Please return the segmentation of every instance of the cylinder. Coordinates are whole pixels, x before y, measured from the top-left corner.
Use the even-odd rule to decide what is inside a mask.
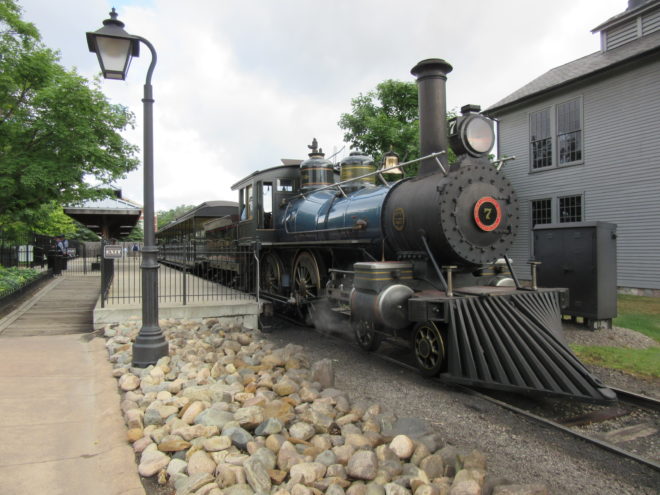
[[[448,151],[448,141],[446,111],[446,75],[453,70],[452,65],[441,59],[427,59],[418,63],[410,72],[417,78],[420,127],[420,152],[422,157],[436,152]],[[435,172],[439,169],[434,159],[428,159],[421,162],[418,175],[424,175]],[[438,157],[446,169],[448,165],[448,159],[446,154]]]

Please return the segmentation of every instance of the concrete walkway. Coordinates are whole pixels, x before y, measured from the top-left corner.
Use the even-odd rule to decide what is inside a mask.
[[[11,314],[0,323],[0,436],[0,491],[4,495],[19,495],[43,493],[56,494],[92,494],[96,495],[145,494],[139,478],[133,452],[126,439],[126,430],[119,406],[120,398],[103,339],[92,334],[71,333],[91,330],[91,325],[79,328],[49,324],[48,316],[40,315],[21,331],[7,321],[17,322],[38,305],[34,304],[21,306],[22,315]],[[71,299],[71,290],[77,281],[60,278],[47,285],[34,299],[43,300],[49,297],[57,310],[56,298],[61,297],[62,313],[69,313],[71,309],[63,309]]]

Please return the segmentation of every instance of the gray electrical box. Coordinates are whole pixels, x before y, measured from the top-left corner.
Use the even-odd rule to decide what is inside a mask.
[[[561,312],[566,315],[584,318],[585,324],[591,328],[603,326],[611,327],[613,318],[617,316],[616,249],[616,224],[603,222],[581,222],[575,223],[538,225],[534,227],[534,255],[536,260],[542,262],[538,267],[538,285],[544,287],[565,287],[569,289],[569,306]]]

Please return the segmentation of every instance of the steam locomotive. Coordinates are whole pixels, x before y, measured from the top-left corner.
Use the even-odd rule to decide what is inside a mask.
[[[421,158],[407,163],[388,163],[379,169],[367,155],[354,151],[335,168],[313,140],[307,161],[291,162],[251,174],[231,187],[239,192],[240,218],[233,233],[239,245],[254,245],[259,261],[259,286],[261,297],[296,309],[313,323],[320,300],[329,302],[332,310],[348,316],[360,347],[374,351],[385,337],[394,336],[410,340],[420,372],[451,383],[529,393],[576,397],[599,401],[615,400],[615,394],[592,375],[563,342],[560,311],[567,299],[566,290],[522,286],[514,275],[507,253],[517,232],[519,209],[515,192],[499,167],[487,158],[495,139],[493,122],[479,113],[479,107],[466,105],[460,116],[446,122],[445,83],[452,66],[442,59],[426,59],[411,69],[419,88]],[[419,169],[415,177],[392,180],[392,175],[416,162]],[[450,144],[458,158],[450,165],[446,154]]]

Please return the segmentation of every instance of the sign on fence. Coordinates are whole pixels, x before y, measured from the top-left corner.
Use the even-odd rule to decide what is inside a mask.
[[[104,259],[121,259],[123,256],[123,249],[121,245],[104,245]]]

